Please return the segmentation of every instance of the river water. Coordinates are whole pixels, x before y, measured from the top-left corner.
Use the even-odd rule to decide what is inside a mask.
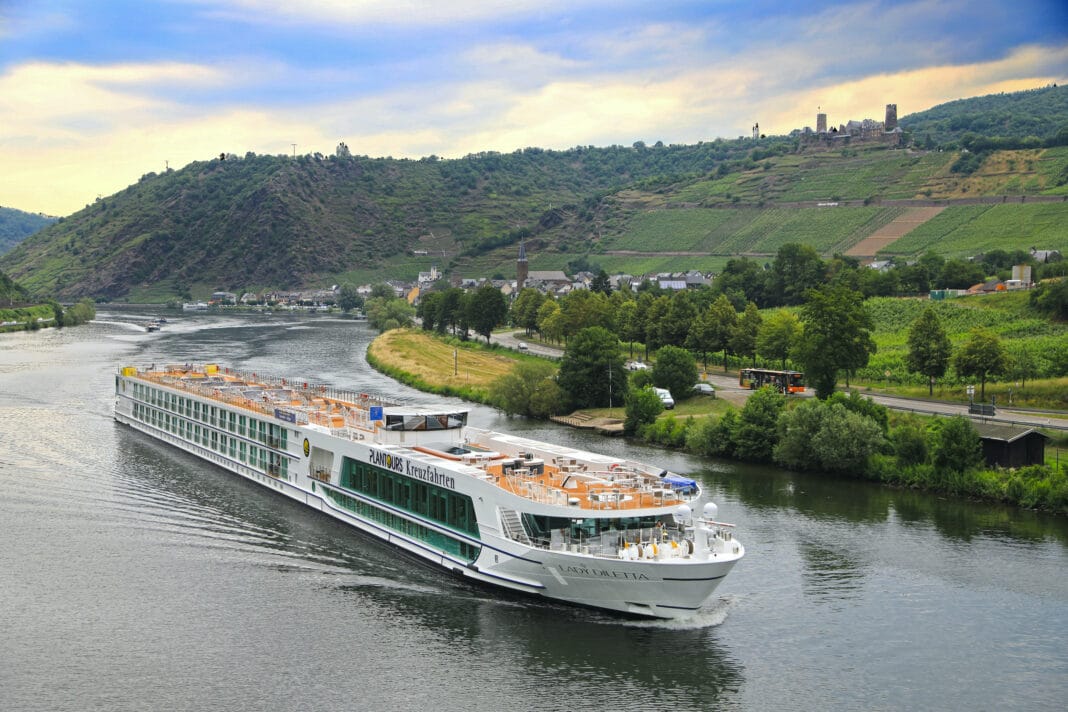
[[[686,623],[633,621],[473,588],[405,558],[325,517],[113,422],[113,372],[122,363],[216,361],[252,371],[320,379],[351,389],[434,400],[372,372],[363,357],[372,335],[365,325],[328,317],[175,315],[159,334],[140,329],[150,312],[105,307],[87,327],[0,335],[0,710],[656,710],[771,709],[944,710],[1063,709],[1068,688],[1068,520],[1004,507],[955,501],[863,483],[691,458],[547,424],[504,419],[486,407],[473,408],[472,423],[657,462],[700,479],[748,551],[703,612]]]

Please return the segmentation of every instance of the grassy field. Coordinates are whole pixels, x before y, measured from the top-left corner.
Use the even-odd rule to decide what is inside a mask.
[[[474,342],[445,341],[416,330],[397,329],[382,334],[373,341],[368,350],[368,359],[376,368],[405,383],[426,391],[459,396],[484,403],[489,386],[495,380],[509,371],[520,360],[533,357],[506,350],[487,348]]]

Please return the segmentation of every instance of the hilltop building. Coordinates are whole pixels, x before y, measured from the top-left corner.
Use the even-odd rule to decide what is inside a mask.
[[[819,110],[816,116],[816,129],[814,133],[809,128],[793,130],[792,135],[800,136],[806,146],[839,147],[845,143],[860,142],[880,143],[892,146],[901,145],[902,132],[897,120],[897,104],[886,104],[884,121],[880,122],[873,119],[851,120],[836,127],[828,125],[828,114]]]

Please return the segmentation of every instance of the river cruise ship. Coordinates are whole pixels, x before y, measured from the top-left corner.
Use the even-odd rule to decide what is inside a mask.
[[[305,380],[236,371],[213,364],[122,366],[116,374],[115,420],[342,521],[401,550],[469,580],[558,601],[644,617],[683,618],[697,612],[744,553],[729,524],[718,522],[715,503],[695,509],[702,492],[697,481],[645,464],[468,426],[468,411],[447,406],[412,406]]]

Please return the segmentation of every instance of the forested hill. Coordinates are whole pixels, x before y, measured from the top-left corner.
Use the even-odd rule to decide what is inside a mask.
[[[349,271],[372,270],[392,256],[424,250],[448,257],[478,254],[558,222],[561,206],[573,211],[622,186],[665,181],[706,174],[719,166],[752,164],[752,141],[717,141],[685,146],[580,147],[565,151],[527,149],[509,154],[486,153],[455,159],[396,160],[346,156],[225,156],[161,174],[147,174],[135,185],[95,203],[33,236],[0,259],[0,267],[33,292],[67,298],[86,296],[122,297],[136,287],[153,284],[172,294],[183,294],[194,288],[297,287]],[[792,151],[796,144],[784,138],[764,140],[762,153]]]
[[[12,303],[23,301],[26,297],[25,290],[14,282],[4,273],[0,271],[0,307],[6,306]]]
[[[29,213],[12,208],[0,207],[0,255],[6,253],[21,241],[30,235],[53,223],[57,219],[37,214]]]
[[[96,297],[159,300],[200,297],[214,290],[290,289],[349,281],[361,283],[394,277],[410,279],[435,265],[453,277],[513,274],[517,243],[525,237],[539,259],[536,269],[556,269],[586,255],[616,253],[609,267],[635,273],[673,269],[711,269],[734,253],[773,254],[782,241],[805,241],[805,230],[815,225],[827,251],[844,250],[896,215],[894,207],[876,208],[882,199],[973,199],[978,196],[1060,196],[1068,193],[1068,152],[1054,128],[1068,116],[1065,88],[1053,87],[1015,94],[962,100],[902,119],[917,144],[973,140],[968,133],[999,139],[1034,133],[1038,146],[996,142],[969,152],[970,164],[961,167],[958,151],[889,150],[884,144],[843,143],[831,149],[790,136],[711,141],[690,145],[589,146],[557,151],[529,148],[507,154],[483,153],[446,161],[433,156],[417,160],[351,156],[342,145],[334,156],[222,156],[158,174],[146,174],[137,183],[35,233],[0,258],[0,268],[34,295],[65,299]],[[821,218],[788,213],[802,203],[864,201]],[[1063,208],[1025,216],[1037,225],[1061,221]],[[685,253],[681,262],[651,261],[650,254]],[[1037,243],[1050,249],[1061,247],[1043,233]],[[1031,236],[1019,225],[1012,233],[1024,241]],[[997,148],[1029,149],[1009,156]]]
[[[929,137],[933,146],[943,146],[958,142],[968,133],[994,138],[1023,139],[1031,137],[1046,141],[1061,132],[1068,132],[1068,86],[1051,86],[1027,91],[997,94],[957,100],[936,106],[927,110],[904,116],[900,122],[904,129],[911,132],[918,145],[924,145]]]

